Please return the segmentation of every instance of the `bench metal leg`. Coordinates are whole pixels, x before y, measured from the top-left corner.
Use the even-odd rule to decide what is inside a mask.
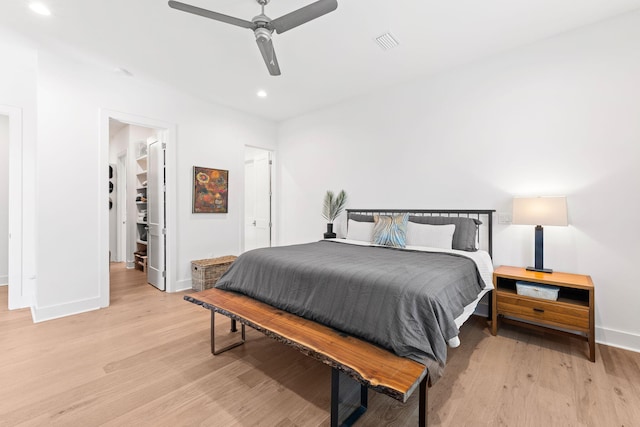
[[[345,419],[342,424],[339,424],[339,413],[340,391],[340,372],[337,368],[332,368],[331,389],[331,427],[350,427],[366,412],[368,403],[368,389],[365,385],[360,385],[360,406],[353,410]]]
[[[215,349],[215,316],[216,312],[212,310],[211,313],[211,352],[213,355],[217,355],[221,353],[244,344],[245,340],[245,324],[241,324],[241,340],[238,342],[229,345],[225,347],[218,350]],[[237,331],[234,318],[232,319],[231,332]]]
[[[420,382],[419,389],[419,427],[427,427],[428,420],[427,416],[428,402],[428,383],[429,375],[427,374],[424,379]]]

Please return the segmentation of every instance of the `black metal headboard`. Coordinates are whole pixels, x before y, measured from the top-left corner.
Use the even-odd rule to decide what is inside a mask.
[[[347,215],[351,214],[370,215],[378,214],[385,215],[390,215],[408,213],[415,216],[433,216],[464,217],[477,219],[483,223],[478,226],[478,236],[480,248],[486,250],[492,257],[493,229],[493,214],[496,210],[465,210],[443,209],[346,209]],[[486,240],[486,247],[483,245]]]

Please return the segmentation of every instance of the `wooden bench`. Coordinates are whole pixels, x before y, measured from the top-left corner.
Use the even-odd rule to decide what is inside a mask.
[[[203,306],[211,311],[211,350],[215,355],[244,343],[245,337],[245,324],[332,367],[331,414],[331,427],[337,427],[339,415],[340,383],[339,377],[341,372],[349,376],[360,384],[360,406],[347,416],[342,425],[349,426],[366,411],[368,388],[390,396],[404,403],[416,388],[420,388],[419,409],[419,426],[427,426],[427,398],[428,374],[426,367],[410,359],[400,357],[382,348],[367,342],[344,334],[328,327],[281,310],[243,295],[214,288],[184,296],[185,300]],[[221,349],[215,349],[215,313],[220,313],[232,319],[231,331],[236,332],[235,321],[240,322],[242,329],[240,341]]]

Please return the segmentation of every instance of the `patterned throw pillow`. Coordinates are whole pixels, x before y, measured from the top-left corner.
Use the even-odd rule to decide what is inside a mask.
[[[393,216],[374,215],[374,221],[375,223],[373,231],[372,243],[382,245],[400,248],[404,248],[406,245],[406,235],[408,219],[408,214],[402,214]]]

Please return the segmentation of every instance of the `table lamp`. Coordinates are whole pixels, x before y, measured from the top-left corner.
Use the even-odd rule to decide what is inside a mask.
[[[543,264],[543,225],[554,226],[568,226],[566,197],[561,197],[549,197],[513,198],[513,211],[512,224],[535,225],[535,263],[534,267],[527,267],[527,270],[548,273],[552,273],[552,269],[544,269]]]

